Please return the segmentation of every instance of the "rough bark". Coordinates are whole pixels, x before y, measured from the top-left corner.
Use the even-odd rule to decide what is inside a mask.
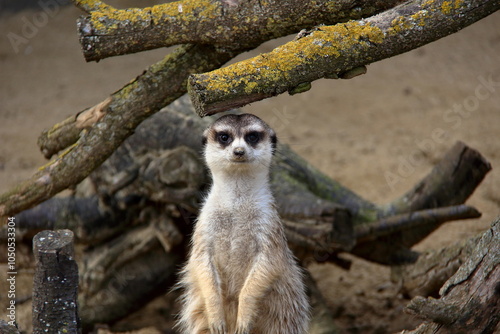
[[[128,205],[127,211],[115,206],[105,206],[97,196],[81,197],[70,196],[68,197],[54,197],[31,209],[22,212],[15,216],[19,223],[18,232],[21,238],[26,239],[43,230],[49,230],[68,229],[74,232],[76,240],[81,244],[92,245],[96,245],[116,235],[124,232],[132,223],[131,217],[137,217],[140,211],[133,205]]]
[[[37,234],[33,241],[33,251],[35,258],[35,268],[33,292],[33,333],[37,334],[48,333],[81,333],[77,302],[78,288],[78,267],[74,257],[73,234],[70,230],[60,230],[58,231],[44,231]]]
[[[158,63],[151,66],[141,75],[117,92],[111,95],[111,102],[103,109],[104,114],[93,127],[80,133],[78,141],[55,158],[31,177],[4,194],[0,196],[0,216],[9,216],[38,204],[67,188],[80,182],[107,159],[124,140],[133,133],[135,129],[142,121],[173,101],[186,92],[186,79],[189,74],[200,72],[219,67],[236,54],[225,51],[216,51],[213,47],[185,45],[181,47]]]
[[[151,210],[148,217],[148,224],[130,230],[125,234],[116,238],[111,242],[105,243],[92,249],[86,256],[82,265],[81,292],[79,296],[80,312],[84,329],[91,329],[94,323],[110,323],[122,318],[141,307],[153,298],[165,293],[173,284],[183,255],[182,249],[175,249],[183,240],[182,236],[170,218],[157,214]]]
[[[441,207],[430,209],[410,212],[387,217],[376,222],[356,226],[354,232],[358,243],[374,240],[384,236],[391,235],[395,233],[415,228],[419,229],[426,225],[437,226],[446,221],[453,220],[477,218],[482,215],[474,208],[464,205],[458,205],[449,207]]]
[[[391,279],[396,282],[401,288],[401,293],[412,298],[418,296],[428,297],[426,296],[439,297],[438,291],[443,285],[471,255],[482,235],[482,234],[466,240],[461,240],[450,246],[437,250],[427,251],[421,254],[416,262],[414,263],[391,267]]]
[[[441,299],[418,297],[413,299],[407,308],[409,312],[429,321],[413,331],[406,331],[402,333],[411,334],[438,333],[471,334],[480,333],[485,334],[494,333],[499,329],[500,313],[500,219],[497,219],[489,230],[484,233],[471,255],[459,269],[444,285],[440,291]]]
[[[500,9],[500,2],[493,0],[470,0],[453,2],[442,0],[421,0],[407,2],[377,15],[358,21],[351,21],[331,26],[322,26],[301,34],[293,41],[285,44],[268,53],[207,73],[192,75],[189,80],[189,93],[197,111],[202,116],[213,114],[287,92],[293,92],[305,90],[312,81],[327,77],[337,77],[344,72],[409,51],[453,33]]]
[[[15,327],[10,325],[5,321],[4,320],[0,320],[0,333],[5,334],[20,334],[19,330]]]
[[[50,130],[44,130],[38,139],[37,143],[41,151],[46,158],[49,159],[54,155],[75,143],[78,139],[83,129],[89,129],[103,117],[106,113],[105,109],[111,101],[111,97],[108,97],[107,99],[93,107],[83,110],[75,116],[70,117],[62,122],[54,125]]]
[[[80,7],[91,14],[78,20],[78,27],[83,53],[87,61],[99,60],[107,57],[132,53],[163,47],[181,44],[207,44],[228,49],[245,49],[253,48],[265,41],[297,32],[303,29],[323,24],[331,24],[368,16],[392,7],[402,0],[380,1],[357,0],[353,1],[334,1],[330,0],[310,1],[273,1],[245,0],[230,1],[208,0],[184,0],[154,6],[142,9],[134,8],[119,10],[98,1],[74,1]]]

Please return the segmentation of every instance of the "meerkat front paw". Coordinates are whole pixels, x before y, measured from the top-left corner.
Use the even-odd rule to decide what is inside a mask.
[[[227,334],[226,327],[224,323],[222,322],[216,322],[218,323],[214,323],[209,326],[210,328],[210,334]]]
[[[234,334],[250,334],[250,330],[246,328],[238,328],[235,332]]]

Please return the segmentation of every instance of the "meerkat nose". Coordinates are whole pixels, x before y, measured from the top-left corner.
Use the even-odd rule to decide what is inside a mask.
[[[243,156],[245,153],[245,149],[242,147],[237,147],[233,150],[233,154],[239,157]]]

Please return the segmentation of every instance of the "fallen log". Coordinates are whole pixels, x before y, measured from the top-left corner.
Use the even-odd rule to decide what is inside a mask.
[[[405,334],[449,333],[460,334],[485,334],[496,333],[499,328],[500,317],[500,218],[493,222],[492,227],[483,234],[473,251],[466,261],[458,270],[443,286],[439,291],[440,299],[415,297],[406,308],[407,312],[428,321],[412,331],[404,331]]]
[[[471,255],[482,235],[482,233],[466,240],[461,240],[450,246],[438,250],[426,251],[420,254],[417,261],[413,263],[409,263],[391,267],[391,280],[398,283],[401,288],[400,293],[411,298],[418,296],[428,297],[426,296],[439,297],[439,290],[443,285]]]

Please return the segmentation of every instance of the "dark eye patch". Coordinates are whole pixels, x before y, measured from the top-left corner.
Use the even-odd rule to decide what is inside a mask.
[[[216,133],[216,138],[220,145],[225,146],[229,145],[232,141],[232,137],[229,133],[222,131],[224,132],[220,132]]]
[[[247,143],[253,146],[255,145],[262,139],[263,135],[261,132],[253,131],[246,134],[244,138]]]

